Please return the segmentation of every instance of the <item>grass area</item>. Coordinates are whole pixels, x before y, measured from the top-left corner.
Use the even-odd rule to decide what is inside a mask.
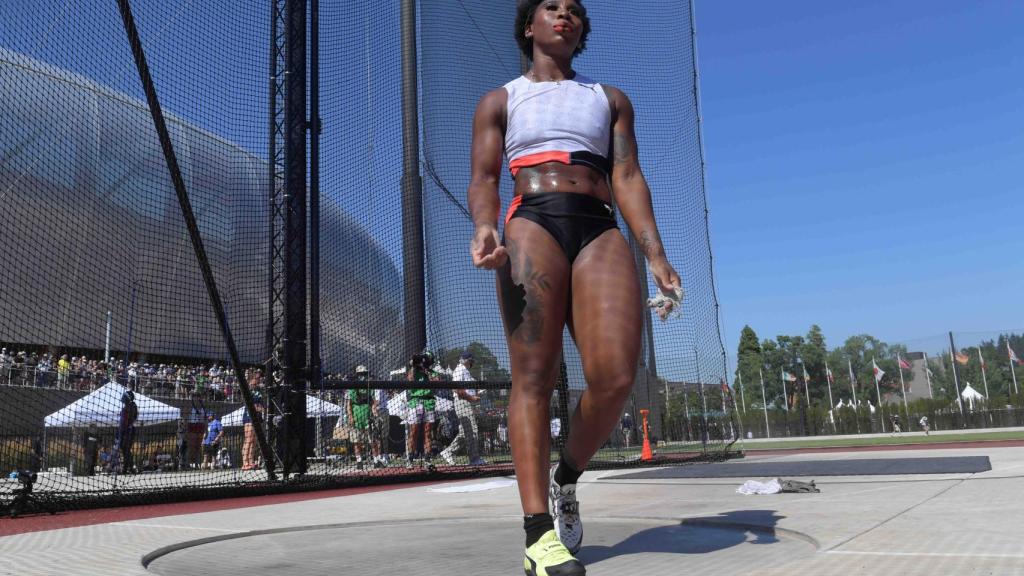
[[[737,443],[734,448],[749,452],[754,452],[760,450],[771,450],[797,448],[851,447],[862,446],[897,445],[936,444],[955,442],[966,442],[1004,440],[1024,440],[1024,432],[1018,431],[1006,431],[1002,432],[970,433],[934,433],[928,436],[918,435],[907,435],[876,437],[864,437],[852,436],[848,438],[837,438],[816,440],[812,439],[800,440],[774,441]]]

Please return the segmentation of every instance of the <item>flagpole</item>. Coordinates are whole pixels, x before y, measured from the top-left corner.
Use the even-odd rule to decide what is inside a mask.
[[[924,353],[924,365],[925,369],[926,381],[928,386],[929,394],[929,398],[934,399],[930,377],[930,371],[928,363],[928,358],[927,353]]]
[[[983,382],[985,390],[986,402],[990,399],[989,391],[987,383],[987,379],[985,367],[985,362],[982,355],[980,346],[977,347],[978,352],[979,360],[981,364],[981,369],[983,377]]]
[[[809,396],[808,381],[808,375],[804,366],[801,361],[801,369],[803,373],[802,375],[804,379],[805,393],[805,403],[808,408],[810,408]]]
[[[825,366],[826,364],[826,378],[828,386],[830,412],[836,410],[832,393],[832,375],[826,359]],[[835,416],[833,412],[832,424],[835,433],[836,431]]]
[[[1009,342],[1009,337],[1007,337],[1006,343],[1008,352],[1009,360],[1014,387],[1014,391],[1015,395],[1019,393],[1015,371],[1014,366],[1015,362],[1014,361],[1015,355],[1013,352]]]
[[[783,388],[784,396],[784,403],[785,411],[787,412],[789,411],[788,400],[788,392],[786,386],[786,374],[784,368],[781,369],[781,376]]]
[[[907,402],[906,389],[905,385],[901,360],[899,353],[897,353],[897,365],[900,377],[901,387],[902,392],[903,396],[903,400],[905,411],[906,425],[909,432],[910,422],[909,411]]]
[[[848,365],[853,406],[855,411],[855,419],[857,426],[858,434],[860,433],[859,418],[858,407],[859,409],[859,401],[857,397],[855,385],[856,381],[854,372],[852,368],[852,362],[848,357]]]
[[[851,391],[855,408],[860,405],[858,400],[855,386],[856,381],[851,361],[848,357],[848,366],[850,378]]]
[[[886,432],[885,427],[885,413],[882,407],[883,405],[879,386],[880,378],[874,373],[880,369],[877,365],[876,361],[872,357],[873,371],[873,377],[876,383],[876,400],[878,403],[878,410],[880,414],[881,429],[883,434]]]
[[[835,407],[832,391],[832,379],[833,377],[827,362],[826,360],[826,377],[828,385],[829,399],[830,406],[833,408]]]
[[[1015,373],[1014,363],[1011,361],[1010,363],[1011,371],[1014,387],[1014,391],[1015,395],[1018,395],[1019,393],[1017,381]]]
[[[762,402],[764,414],[766,425],[766,432],[767,438],[770,438],[770,428],[767,410],[765,387],[763,376],[763,370],[759,367],[759,375],[762,388]]]
[[[740,389],[741,395],[741,406],[743,414],[745,415],[745,396],[742,378],[742,373],[738,368],[737,373],[738,381]]]
[[[955,350],[956,350],[952,332],[949,332],[951,365],[953,373],[956,395],[959,410],[961,418],[961,427],[966,427],[966,423],[962,399],[960,394],[958,370],[957,367],[957,361],[955,355]]]

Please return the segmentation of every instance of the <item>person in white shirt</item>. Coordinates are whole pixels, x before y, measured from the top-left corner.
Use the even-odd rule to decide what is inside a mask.
[[[561,419],[557,416],[553,416],[550,421],[550,432],[552,440],[556,442],[558,441],[561,431]]]
[[[478,428],[474,413],[473,404],[479,403],[480,399],[475,388],[455,389],[454,400],[455,412],[460,425],[458,433],[449,446],[441,452],[441,456],[448,465],[455,464],[454,455],[465,446],[470,465],[477,466],[487,464],[479,455],[478,434]],[[469,382],[475,381],[469,370],[473,367],[473,355],[467,351],[461,354],[459,364],[454,371],[452,377],[452,381]]]
[[[508,442],[508,430],[506,420],[500,420],[497,426],[497,439],[498,443],[495,449],[503,452],[508,450],[509,445]]]
[[[372,441],[376,448],[376,456],[374,456],[374,467],[385,467],[390,463],[389,444],[390,420],[388,405],[390,398],[389,391],[377,388],[374,392],[374,402],[372,415],[371,430]]]

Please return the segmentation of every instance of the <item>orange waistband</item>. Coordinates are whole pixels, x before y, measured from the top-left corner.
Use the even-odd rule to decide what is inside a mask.
[[[522,196],[518,195],[513,198],[508,208],[504,222],[506,226],[507,226],[515,211],[518,208],[522,201]]]

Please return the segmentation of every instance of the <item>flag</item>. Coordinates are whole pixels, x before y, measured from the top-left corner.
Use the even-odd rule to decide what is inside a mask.
[[[809,382],[809,377],[810,379],[808,372],[807,373],[805,366],[803,369],[803,376],[805,383]]]
[[[829,384],[833,384],[835,383],[835,379],[833,374],[829,367],[826,366],[826,373],[827,379]]]
[[[1020,365],[1022,362],[1017,356],[1013,350],[1010,346],[1009,341],[1006,342],[1009,358],[1009,360],[1013,363]]]
[[[730,388],[723,378],[720,382],[720,387],[723,397],[731,397],[732,393]]]
[[[791,382],[796,382],[798,378],[794,375],[789,373],[790,372],[783,371],[783,377],[786,381]]]
[[[930,368],[926,367],[926,372],[928,377],[930,378],[934,377],[934,375]]]
[[[901,369],[911,370],[912,368],[911,364],[904,359],[898,355],[898,362]]]
[[[959,364],[964,365],[968,364],[969,360],[969,356],[965,354],[961,353],[955,353],[955,359]]]
[[[872,362],[873,366],[873,371],[876,383],[880,382],[885,373],[875,362],[873,358]]]

